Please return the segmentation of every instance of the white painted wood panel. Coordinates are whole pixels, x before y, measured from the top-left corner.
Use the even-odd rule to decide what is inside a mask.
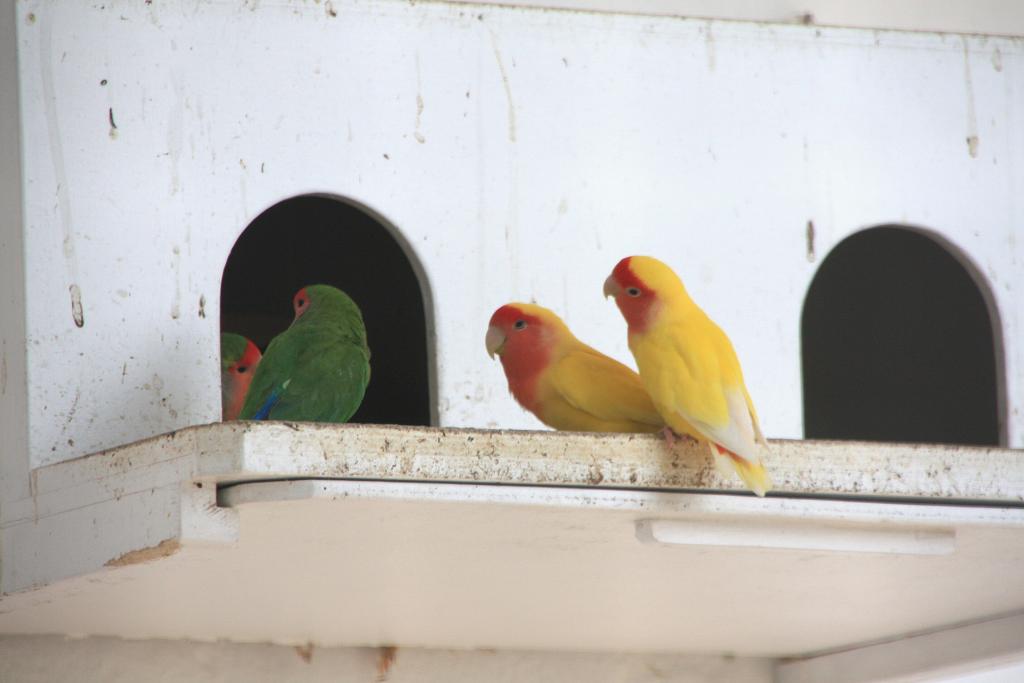
[[[731,492],[749,496],[737,479],[720,477],[705,450],[684,439],[671,452],[656,436],[472,430],[375,426],[234,422],[195,427],[68,462],[39,468],[32,473],[30,492],[5,502],[0,511],[5,555],[0,574],[0,591],[11,592],[91,571],[124,554],[176,539],[232,540],[238,532],[232,515],[203,513],[213,503],[216,486],[240,481],[312,477],[435,482],[444,481],[529,485]],[[896,502],[908,500],[1019,507],[1024,499],[1024,464],[1020,452],[1000,449],[836,442],[776,441],[768,462],[779,496],[848,497]],[[88,538],[75,553],[67,553],[67,538]]]
[[[779,492],[761,500],[720,479],[698,449],[683,442],[671,454],[656,437],[275,423],[227,423],[195,428],[35,471],[33,496],[4,505],[0,522],[4,554],[0,633],[54,633],[356,645],[720,653],[760,656],[798,656],[1024,610],[1024,507],[1024,460],[1013,450],[775,441],[771,464]],[[1001,472],[996,488],[979,472]],[[822,623],[822,605],[841,618]],[[679,537],[703,528],[704,536]]]
[[[120,445],[218,418],[217,298],[224,261],[239,232],[260,212],[282,199],[310,192],[349,197],[398,226],[432,292],[440,422],[448,426],[537,427],[507,396],[500,369],[482,353],[483,322],[505,300],[533,298],[558,310],[584,339],[627,360],[623,322],[598,291],[610,267],[625,253],[654,252],[675,264],[697,298],[732,335],[770,437],[800,436],[799,313],[808,284],[827,251],[857,229],[894,222],[931,229],[973,264],[992,294],[1004,334],[1010,445],[1024,446],[1020,221],[1024,155],[1024,46],[1017,40],[373,0],[363,3],[71,3],[25,0],[0,16],[0,35],[16,39],[18,63],[1,59],[1,104],[0,139],[6,142],[0,155],[0,261],[1,591],[0,633],[59,633],[323,643],[733,653],[754,656],[810,654],[1023,610],[1020,453],[1007,450],[775,441],[770,465],[781,495],[759,502],[714,472],[704,455],[685,443],[673,454],[651,437],[283,425],[215,425]],[[371,480],[269,483],[254,480],[312,477]],[[845,618],[822,624],[823,607]],[[817,226],[809,256],[806,221]]]
[[[169,554],[133,555],[102,571],[4,598],[0,633],[64,633],[300,644],[310,640],[324,646],[396,644],[415,647],[725,653],[747,656],[795,655],[901,635],[1024,608],[1024,583],[1018,570],[1024,558],[1024,510],[750,498],[679,493],[392,482],[309,480],[240,484],[221,491],[220,502],[239,514],[238,541],[214,544],[186,539]],[[956,530],[956,552],[944,555],[653,545],[636,539],[636,522],[648,518],[776,525],[795,519],[814,526],[903,527]]]
[[[776,683],[816,683],[821,680],[836,683],[911,683],[917,681],[948,681],[968,683],[996,683],[1018,681],[1024,671],[1024,615],[1019,614],[979,623],[966,624],[940,631],[782,664],[777,667]]]
[[[27,302],[25,284],[24,233],[23,228],[22,139],[16,25],[18,14],[13,3],[7,3],[0,10],[0,436],[0,501],[26,496],[28,488],[29,456],[29,419],[27,374],[26,321]]]
[[[1024,7],[1014,0],[902,0],[895,2],[884,0],[862,0],[858,2],[843,0],[760,0],[753,2],[742,0],[485,0],[485,4],[497,4],[593,11],[616,12],[781,23],[804,23],[820,25],[920,31],[937,31],[1021,36],[1024,32]]]
[[[58,680],[73,680],[77,683],[136,683],[140,681],[180,681],[190,683],[237,683],[241,681],[267,683],[365,683],[376,680],[397,683],[563,683],[570,681],[609,683],[771,683],[773,666],[769,660],[663,654],[597,653],[573,653],[398,649],[385,677],[380,675],[381,652],[375,648],[326,648],[314,646],[287,647],[262,644],[206,643],[171,641],[130,641],[108,638],[66,639],[59,637],[0,637],[0,678],[21,683],[51,683]]]
[[[437,346],[438,415],[445,426],[530,427],[538,424],[508,397],[500,370],[483,352],[481,335],[491,311],[506,300],[534,298],[560,311],[581,337],[626,360],[624,325],[614,307],[600,298],[600,284],[618,257],[639,251],[660,255],[676,266],[697,299],[732,336],[769,436],[794,438],[802,433],[798,335],[801,304],[818,263],[839,240],[864,227],[895,222],[932,229],[967,256],[991,289],[1005,335],[1011,445],[1024,445],[1022,423],[1021,243],[1016,237],[1024,188],[1024,138],[1016,133],[1024,101],[1022,44],[1012,39],[751,24],[381,0],[359,3],[264,2],[257,5],[111,2],[99,5],[28,0],[17,6],[24,171],[31,466],[44,465],[218,417],[217,296],[223,264],[236,237],[260,211],[287,197],[314,191],[350,197],[397,225],[430,282]],[[814,262],[807,259],[806,221],[815,222]],[[82,307],[82,327],[74,320],[72,290]]]

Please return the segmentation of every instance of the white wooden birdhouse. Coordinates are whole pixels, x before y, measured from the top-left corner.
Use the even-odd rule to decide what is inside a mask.
[[[0,631],[321,644],[739,654],[738,667],[843,648],[1024,609],[1022,518],[1024,448],[1024,132],[1024,47],[1018,38],[721,21],[395,0],[204,3],[178,1],[81,3],[25,0],[0,10],[0,590]],[[914,446],[778,442],[773,453],[778,496],[754,502],[687,449],[669,457],[656,438],[478,432],[542,427],[510,398],[501,368],[485,354],[483,338],[491,312],[508,301],[535,301],[558,312],[582,340],[632,365],[623,320],[601,287],[616,261],[629,254],[651,254],[674,266],[695,299],[731,336],[768,438],[913,442]],[[361,305],[368,331],[373,376],[356,427],[217,424],[221,420],[219,333],[240,331],[262,346],[289,324],[294,291],[311,283],[334,283]],[[740,562],[764,566],[764,584],[716,620],[717,601],[686,591],[641,589],[686,571],[696,586]],[[525,587],[494,598],[493,613],[480,618],[462,588],[487,596],[521,566]],[[813,614],[842,589],[848,620],[822,629]],[[355,605],[361,618],[335,620],[337,600]],[[363,587],[357,596],[330,582],[334,575]],[[423,566],[420,585],[399,571]],[[251,599],[259,619],[233,609]],[[145,618],[125,610],[134,602],[151,608]]]

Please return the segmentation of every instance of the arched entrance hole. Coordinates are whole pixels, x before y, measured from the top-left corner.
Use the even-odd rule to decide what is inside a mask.
[[[984,281],[948,247],[925,232],[890,225],[866,230],[850,236],[833,249],[821,265],[809,289],[804,306],[801,326],[805,437],[814,438],[996,445],[1002,443],[1001,348],[995,310],[987,301]]]
[[[361,308],[371,351],[371,378],[364,400],[351,422],[428,425],[432,422],[427,300],[415,267],[391,229],[379,218],[351,203],[326,196],[303,196],[286,199],[261,213],[238,238],[225,265],[221,288],[221,331],[239,333],[252,339],[263,351],[274,336],[284,330],[293,318],[292,297],[302,286],[327,283],[346,291]]]

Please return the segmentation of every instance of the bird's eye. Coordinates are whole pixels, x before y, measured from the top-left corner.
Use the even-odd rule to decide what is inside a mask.
[[[238,367],[237,368],[237,372],[241,374],[247,372],[248,368],[247,366],[240,366]]]
[[[638,297],[641,293],[639,289],[635,287],[629,287],[626,291],[627,294],[632,297]]]
[[[515,321],[514,326],[515,330],[520,330],[525,329],[527,325],[525,320],[520,319]]]
[[[297,306],[301,308],[302,307],[306,304],[305,299],[299,299],[297,302]]]

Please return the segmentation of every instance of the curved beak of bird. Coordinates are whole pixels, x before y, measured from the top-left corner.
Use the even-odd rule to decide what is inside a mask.
[[[621,290],[619,285],[611,275],[604,281],[603,292],[605,297],[617,297]]]
[[[493,359],[496,354],[500,356],[503,350],[506,340],[505,335],[501,329],[493,325],[488,328],[485,339],[485,342],[488,355]]]

